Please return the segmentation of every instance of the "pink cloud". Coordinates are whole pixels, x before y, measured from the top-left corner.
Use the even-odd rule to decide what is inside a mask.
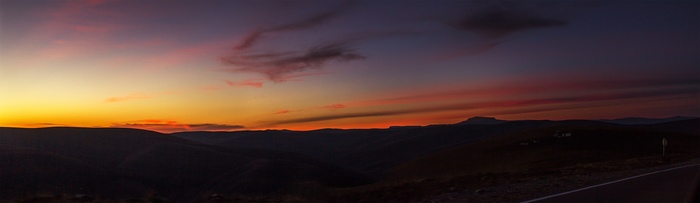
[[[299,82],[303,81],[303,77],[314,76],[330,74],[330,72],[316,72],[314,73],[305,73],[288,75],[280,76],[278,80],[280,81],[278,82],[285,82],[290,81]]]
[[[41,23],[32,34],[31,39],[37,42],[41,41],[44,45],[40,47],[38,52],[45,58],[61,58],[82,57],[108,52],[112,52],[116,49],[143,49],[152,48],[156,46],[173,45],[173,40],[163,39],[169,36],[161,36],[151,37],[145,36],[135,39],[114,38],[115,36],[129,33],[122,33],[125,31],[153,26],[138,22],[148,22],[143,18],[151,18],[163,16],[180,15],[180,10],[186,5],[177,5],[164,8],[158,8],[160,3],[150,2],[141,4],[133,9],[127,10],[114,4],[134,4],[128,1],[92,0],[84,0],[82,1],[66,1],[56,7],[42,10],[35,15],[47,20]],[[216,48],[221,42],[216,43],[182,46],[159,56],[145,58],[143,62],[132,58],[129,60],[144,63],[147,67],[162,68],[185,62],[200,57]]]
[[[274,113],[275,114],[285,114],[291,112],[290,110],[281,110]]]
[[[118,31],[132,27],[124,23],[120,23],[113,17],[119,13],[105,5],[107,1],[92,1],[65,1],[57,7],[39,10],[35,15],[47,20],[36,26],[36,30],[27,37],[35,43],[39,42],[43,43],[38,52],[41,57],[46,58],[60,59],[94,54],[108,50],[109,36]]]
[[[331,105],[323,106],[322,108],[333,110],[341,109],[347,107],[343,104],[333,104]]]
[[[240,82],[235,82],[227,80],[225,80],[228,85],[231,86],[240,86],[244,87],[247,86],[252,87],[259,88],[263,87],[263,82],[258,81],[248,80]]]
[[[192,124],[187,124],[172,120],[160,119],[148,119],[144,120],[140,120],[129,122],[112,124],[111,127],[136,128],[150,130],[167,133],[173,132],[186,131],[227,131],[244,129],[245,127],[241,125],[219,124],[206,123]]]
[[[138,99],[143,99],[150,98],[151,96],[141,93],[134,93],[129,95],[116,97],[111,97],[104,100],[104,102],[109,102],[107,103],[116,102],[120,102]]]

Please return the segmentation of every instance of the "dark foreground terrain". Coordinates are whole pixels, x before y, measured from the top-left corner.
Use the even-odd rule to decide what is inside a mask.
[[[387,129],[345,130],[328,129],[302,132],[288,131],[192,132],[167,134],[131,129],[70,128],[66,127],[30,129],[0,127],[0,201],[31,202],[95,201],[102,202],[160,202],[301,201],[392,201],[396,202],[413,201],[494,201],[505,202],[522,201],[675,166],[700,162],[700,119],[690,118],[654,121],[645,119],[643,124],[590,121],[502,121],[485,118],[475,118],[457,124],[419,127],[394,127]],[[661,157],[661,141],[665,137],[668,141],[665,157]]]

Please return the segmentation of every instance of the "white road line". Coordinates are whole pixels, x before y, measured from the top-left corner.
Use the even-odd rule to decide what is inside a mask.
[[[690,165],[682,166],[663,170],[644,174],[631,177],[618,180],[610,182],[600,184],[582,188],[570,191],[557,194],[539,198],[521,202],[524,203],[530,203],[559,196],[576,192],[593,188],[611,184],[627,180],[641,177],[645,176],[664,172],[679,169],[688,167],[699,166],[700,164],[692,164]]]

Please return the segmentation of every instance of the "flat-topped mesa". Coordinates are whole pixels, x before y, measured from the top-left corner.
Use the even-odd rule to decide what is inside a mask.
[[[508,121],[500,120],[499,120],[494,117],[487,117],[475,116],[477,117],[473,117],[459,123],[456,124],[459,125],[491,125],[500,124]]]

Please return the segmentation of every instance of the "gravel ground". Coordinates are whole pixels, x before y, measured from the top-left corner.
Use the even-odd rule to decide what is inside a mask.
[[[441,191],[434,191],[432,195],[420,202],[519,202],[568,191],[634,176],[680,166],[692,164],[700,163],[700,159],[696,159],[689,161],[662,164],[658,162],[658,158],[644,158],[615,163],[605,162],[564,168],[556,170],[528,172],[517,175],[516,180],[503,184],[496,184],[480,188],[459,189],[451,188],[447,188]]]

